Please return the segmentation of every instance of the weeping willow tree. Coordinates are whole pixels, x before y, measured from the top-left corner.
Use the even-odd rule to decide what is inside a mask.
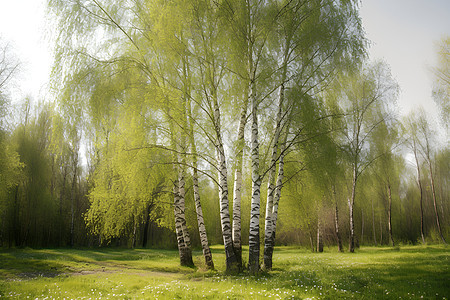
[[[192,168],[192,156],[188,151],[188,136],[191,135],[190,144],[195,141],[190,125],[196,124],[193,120],[189,120],[191,98],[190,87],[189,52],[185,43],[190,34],[183,26],[188,6],[180,6],[149,1],[122,2],[76,1],[67,3],[63,1],[50,1],[50,7],[61,23],[61,30],[56,42],[57,46],[57,61],[54,76],[65,82],[65,89],[71,92],[71,98],[77,98],[78,107],[91,108],[81,112],[86,116],[93,141],[93,152],[99,154],[92,159],[105,168],[97,173],[99,177],[107,176],[100,181],[106,182],[107,197],[114,197],[118,192],[123,194],[122,198],[130,198],[133,203],[143,196],[131,196],[133,188],[128,185],[134,186],[141,183],[113,173],[120,172],[120,163],[114,165],[109,161],[114,151],[143,152],[148,154],[150,148],[167,152],[171,159],[159,161],[160,164],[171,163],[174,167],[173,172],[166,172],[165,176],[173,178],[173,192],[175,220],[182,265],[193,265],[185,215],[185,186],[187,170]],[[114,145],[115,140],[120,140],[124,135],[136,138],[136,143]],[[103,198],[105,191],[96,193],[94,189],[90,199]],[[140,169],[153,162],[135,159],[142,165]],[[120,183],[120,188],[113,190],[110,181]],[[208,245],[204,229],[201,235],[207,249]],[[96,44],[88,44],[85,37],[92,37]],[[209,256],[208,261],[212,262],[210,251],[204,250]],[[134,212],[130,212],[128,219],[133,215],[140,219]],[[119,225],[117,229],[123,231],[124,225]],[[95,39],[100,35],[104,36],[103,40]],[[201,213],[200,201],[196,205]],[[129,23],[134,24],[131,28],[124,24]]]

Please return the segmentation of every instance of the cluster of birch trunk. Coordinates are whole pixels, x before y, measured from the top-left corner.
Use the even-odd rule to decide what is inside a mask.
[[[281,0],[268,1],[238,0],[211,1],[207,0],[169,1],[136,0],[132,1],[105,1],[95,0],[73,1],[50,0],[50,8],[59,20],[60,34],[56,39],[58,58],[55,71],[75,91],[82,85],[86,89],[77,95],[97,112],[99,104],[88,100],[97,88],[89,83],[77,83],[72,74],[88,73],[95,69],[108,70],[111,77],[118,73],[127,73],[122,94],[101,92],[121,103],[142,101],[148,104],[148,109],[137,113],[157,123],[158,136],[141,147],[165,149],[172,154],[173,205],[178,248],[182,265],[193,265],[190,238],[186,222],[186,177],[191,175],[200,239],[207,267],[214,268],[201,207],[199,176],[206,176],[218,186],[221,227],[226,256],[227,271],[235,272],[243,269],[241,221],[242,214],[250,214],[248,271],[256,274],[262,266],[271,270],[278,214],[284,178],[284,158],[293,146],[299,144],[304,124],[298,115],[302,99],[319,96],[337,72],[353,68],[359,64],[363,55],[365,43],[359,17],[357,1]],[[260,262],[260,243],[261,193],[263,181],[268,183],[264,224],[263,263]],[[243,179],[248,173],[251,177],[251,211],[241,212]],[[270,158],[261,164],[261,132]],[[135,89],[142,88],[141,99],[127,100],[130,96],[126,89]],[[234,184],[232,194],[228,182],[232,176]],[[140,83],[131,83],[133,75]]]

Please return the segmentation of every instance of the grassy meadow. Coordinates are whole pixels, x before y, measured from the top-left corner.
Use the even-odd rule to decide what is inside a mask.
[[[84,250],[62,249],[46,249],[38,250],[26,249],[0,250],[0,298],[33,299],[178,299],[264,299],[268,298],[281,299],[444,299],[450,298],[450,252],[447,246],[438,245],[434,246],[407,246],[394,248],[382,247],[363,247],[353,254],[347,253],[338,253],[335,248],[326,248],[324,253],[312,253],[304,248],[286,247],[277,247],[274,256],[274,270],[255,276],[244,274],[234,276],[224,275],[224,253],[222,246],[212,246],[215,271],[205,271],[201,251],[194,252],[195,268],[180,267],[177,250],[130,249],[92,249]],[[244,251],[244,259],[249,254]]]

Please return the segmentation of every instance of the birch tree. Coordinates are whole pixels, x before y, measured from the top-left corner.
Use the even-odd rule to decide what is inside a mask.
[[[387,225],[390,242],[393,248],[395,244],[393,235],[392,214],[393,189],[397,190],[400,173],[398,159],[394,152],[394,148],[398,146],[397,125],[396,123],[390,123],[382,122],[374,131],[373,137],[371,140],[371,151],[374,151],[376,155],[380,156],[375,166],[378,179],[384,191],[383,196],[387,202]]]
[[[203,212],[200,199],[199,185],[198,158],[197,147],[195,142],[194,133],[194,119],[192,115],[192,110],[191,101],[189,98],[188,111],[189,135],[191,152],[192,154],[192,163],[193,173],[192,177],[193,183],[193,192],[195,204],[198,226],[199,230],[200,240],[202,247],[204,257],[207,268],[214,269],[214,265],[211,251],[209,245],[203,216]]]
[[[248,99],[244,91],[244,103],[241,110],[236,141],[235,151],[236,163],[234,177],[233,200],[233,224],[232,233],[233,245],[234,249],[239,265],[242,265],[242,250],[241,227],[241,210],[242,188],[242,176],[245,136],[244,137],[245,130],[245,126],[247,122],[247,117]]]
[[[349,251],[354,253],[355,247],[354,216],[354,205],[356,197],[358,179],[368,166],[372,164],[378,157],[371,157],[367,149],[368,143],[373,134],[375,129],[381,124],[392,117],[393,104],[397,95],[398,88],[391,76],[388,67],[382,63],[377,63],[375,65],[364,67],[345,77],[340,77],[337,83],[340,87],[338,94],[339,101],[346,115],[345,118],[346,125],[344,134],[345,136],[345,146],[351,165],[351,193],[348,198],[350,230],[349,245]]]
[[[433,132],[425,115],[423,109],[419,114],[417,122],[417,126],[421,139],[417,142],[419,142],[419,148],[428,167],[429,172],[432,197],[435,216],[436,224],[438,231],[439,236],[443,243],[446,244],[446,241],[442,233],[441,224],[438,207],[434,176],[433,161],[434,157],[434,153],[433,146],[431,140],[434,136],[434,132]]]
[[[423,198],[423,193],[421,171],[421,165],[419,161],[419,157],[418,130],[418,125],[416,119],[416,114],[412,111],[403,121],[405,134],[407,135],[406,142],[409,148],[413,153],[414,157],[414,161],[416,166],[416,183],[418,187],[419,191],[419,196],[420,218],[420,231],[422,244],[426,243],[425,237],[424,224]]]
[[[251,129],[250,144],[252,184],[252,196],[250,216],[249,249],[249,259],[248,264],[250,273],[255,273],[259,271],[260,240],[259,235],[260,199],[261,179],[259,157],[259,144],[258,107],[265,94],[265,91],[271,88],[257,85],[269,77],[263,72],[270,70],[266,44],[272,29],[273,11],[269,9],[270,3],[264,3],[256,1],[228,1],[220,5],[221,12],[223,13],[225,24],[230,27],[227,35],[230,39],[232,48],[229,53],[233,56],[230,67],[237,76],[246,83],[247,95],[243,95],[249,100],[244,100],[244,104],[249,103]],[[239,249],[239,212],[235,211],[235,229],[236,245]],[[239,203],[240,179],[237,178],[236,187],[237,192],[236,206],[238,211]],[[240,121],[239,130],[242,134],[237,133],[239,142],[243,134],[244,121]],[[246,111],[246,105],[242,105],[242,116]],[[240,173],[239,158],[238,160],[238,177]]]
[[[294,98],[288,99],[286,90],[296,86],[303,97],[318,93],[337,65],[346,63],[363,50],[356,4],[349,3],[305,1],[284,2],[232,1],[181,1],[169,2],[147,1],[71,1],[51,0],[50,5],[57,13],[62,29],[57,41],[59,57],[67,60],[59,65],[75,67],[70,72],[59,66],[55,69],[66,79],[87,66],[89,71],[79,72],[79,78],[90,78],[90,72],[104,73],[98,75],[115,77],[117,73],[134,75],[125,78],[125,85],[115,81],[114,93],[101,89],[112,102],[98,100],[97,110],[112,108],[119,116],[125,112],[143,121],[145,130],[155,131],[153,139],[143,136],[143,142],[137,148],[156,148],[170,152],[174,169],[172,173],[175,220],[180,248],[189,248],[186,221],[182,219],[186,180],[192,170],[194,200],[196,204],[200,234],[206,261],[208,252],[206,235],[201,219],[198,179],[199,173],[207,175],[219,188],[220,217],[228,271],[240,270],[241,264],[240,206],[245,125],[250,122],[249,138],[252,180],[252,201],[250,215],[249,269],[252,274],[259,271],[260,231],[260,196],[262,180],[267,173],[268,194],[265,230],[269,260],[265,264],[270,268],[273,249],[278,205],[282,188],[285,153],[299,135],[295,130],[302,127],[288,125],[293,115],[298,114],[298,104]],[[271,138],[269,166],[265,166],[260,157],[260,127],[266,128],[273,116],[273,130],[268,133],[263,129],[263,138]],[[233,161],[236,165],[233,210],[233,230],[231,224],[228,179]],[[241,112],[239,121],[230,125],[231,118],[226,109],[236,104]],[[83,84],[85,101],[92,102],[97,99],[90,94],[94,88]],[[227,127],[237,131],[236,141],[228,140]],[[85,37],[93,38],[104,34],[105,40],[90,44]],[[136,103],[138,99],[143,99],[143,106],[133,112],[131,103]],[[226,158],[232,145],[236,147],[236,159]],[[90,113],[95,124],[109,124]],[[111,124],[110,130],[121,131],[123,125]],[[110,132],[107,128],[103,143],[107,143]],[[213,171],[202,171],[203,165],[209,165]],[[272,110],[276,113],[267,118],[265,113]],[[141,91],[131,96],[129,90]],[[79,25],[79,19],[87,21]]]
[[[278,203],[281,192],[281,179],[280,185],[274,186],[276,162],[286,149],[286,144],[279,155],[278,150],[281,130],[286,123],[286,118],[294,118],[298,115],[302,115],[299,102],[319,92],[322,85],[326,85],[327,79],[338,68],[348,63],[348,59],[358,60],[356,56],[352,57],[351,53],[362,53],[364,42],[359,24],[359,18],[352,3],[340,4],[332,1],[325,3],[294,1],[281,2],[278,11],[277,26],[279,45],[279,52],[277,56],[281,58],[279,69],[280,82],[276,113],[270,162],[268,172],[268,185],[266,207],[264,262],[265,268],[271,269],[274,240],[273,226],[276,222],[276,212],[274,215],[274,207],[278,208]],[[286,90],[294,87],[301,96],[285,100]],[[293,136],[294,140],[300,137],[299,131],[303,130],[303,121],[301,117],[297,119],[300,125],[296,124],[298,130]],[[280,160],[279,168],[283,173],[283,160]],[[275,193],[278,197],[275,207],[273,198]],[[285,129],[288,133],[291,129],[288,125]]]

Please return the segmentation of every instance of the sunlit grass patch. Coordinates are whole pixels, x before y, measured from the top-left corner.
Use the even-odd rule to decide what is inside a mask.
[[[206,270],[201,251],[194,251],[192,255],[197,268],[180,267],[177,250],[134,249],[136,250],[113,249],[78,250],[66,249],[33,250],[29,249],[6,250],[0,251],[0,296],[19,299],[29,298],[114,299],[174,299],[178,298],[201,299],[350,299],[414,299],[418,298],[445,299],[450,295],[448,284],[450,280],[449,253],[448,248],[441,246],[411,246],[394,249],[387,247],[363,247],[355,253],[340,253],[332,249],[322,253],[312,253],[307,249],[292,247],[277,247],[274,256],[274,270],[250,277],[247,273],[231,276],[225,274],[225,257],[222,245],[212,246],[213,257],[217,270]],[[243,256],[246,262],[248,250],[245,246]]]

